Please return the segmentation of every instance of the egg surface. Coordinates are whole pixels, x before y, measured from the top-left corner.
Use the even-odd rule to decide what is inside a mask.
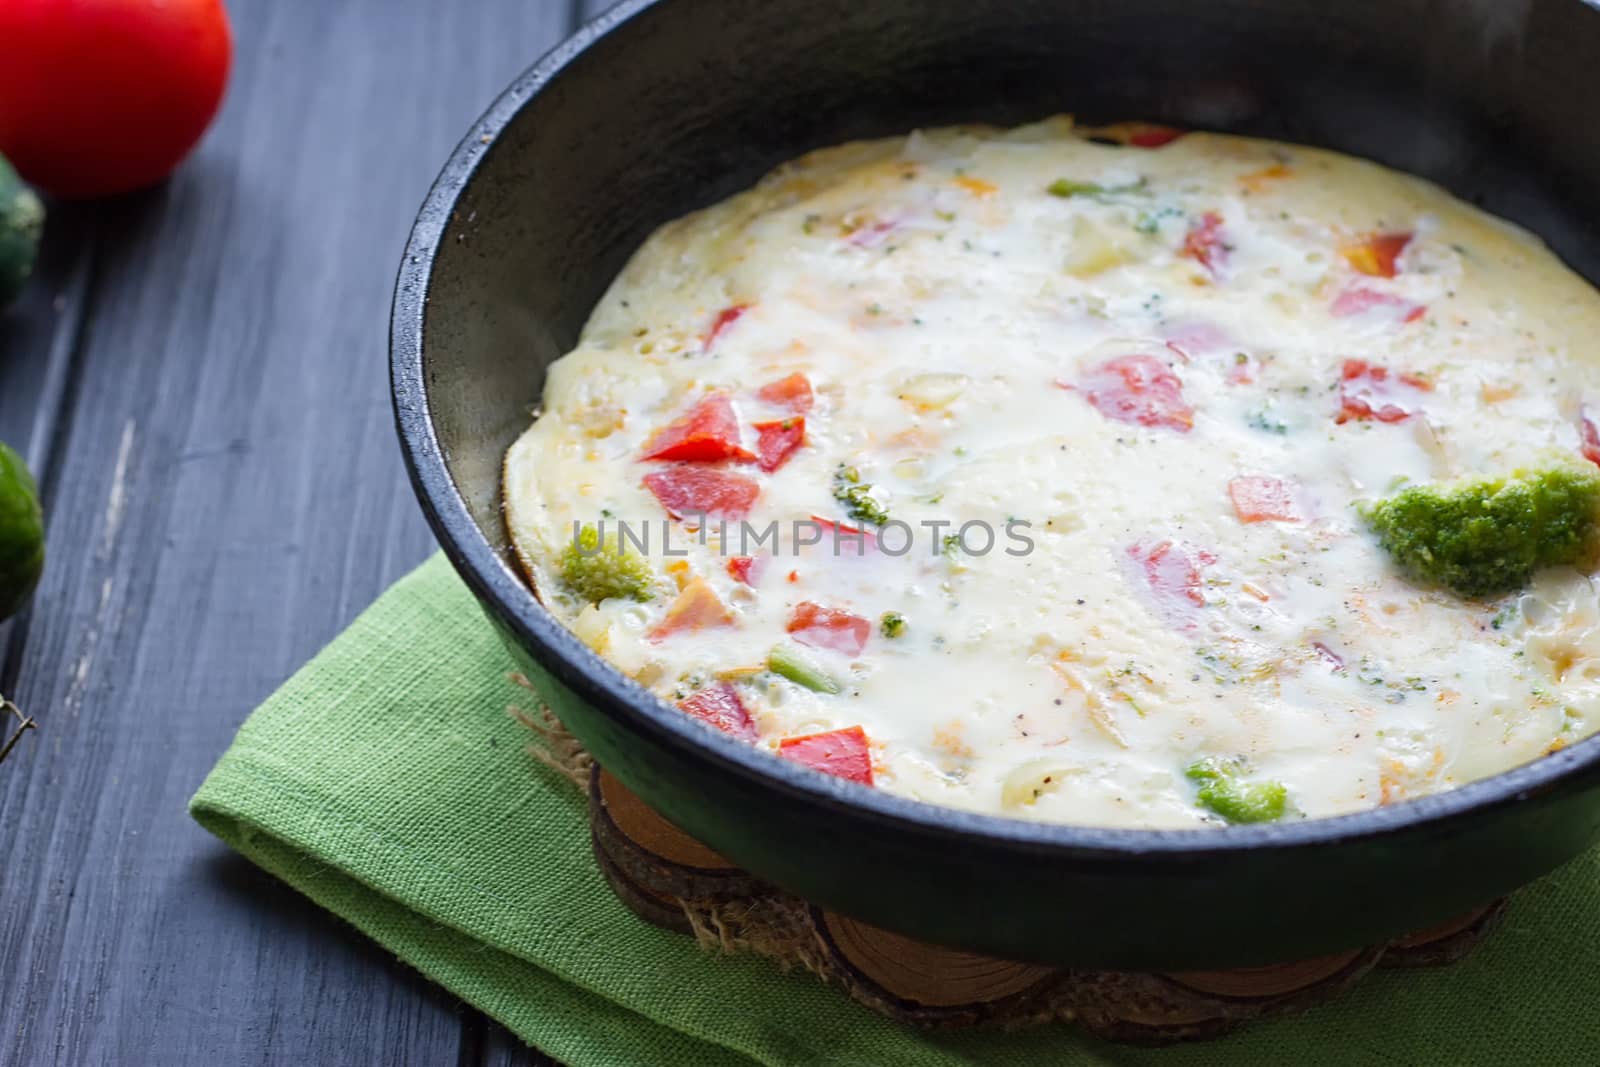
[[[951,128],[819,150],[775,170],[751,190],[661,227],[633,257],[594,311],[575,350],[550,367],[540,414],[505,457],[504,512],[515,548],[543,603],[603,657],[691,717],[787,760],[935,804],[1034,819],[1107,826],[1173,828],[1329,816],[1401,801],[1497,773],[1582,738],[1600,726],[1600,609],[1587,512],[1566,524],[1585,549],[1489,595],[1463,595],[1416,570],[1447,549],[1428,541],[1401,560],[1365,516],[1396,493],[1555,469],[1593,480],[1600,442],[1585,403],[1599,398],[1600,297],[1531,236],[1411,177],[1325,150],[1129,123],[1089,131],[1062,116],[1017,129]]]

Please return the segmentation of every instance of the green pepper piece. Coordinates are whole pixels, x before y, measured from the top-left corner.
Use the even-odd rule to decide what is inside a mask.
[[[1210,757],[1192,762],[1185,770],[1185,776],[1200,787],[1196,796],[1201,805],[1231,823],[1253,823],[1274,821],[1284,814],[1286,803],[1286,788],[1282,783],[1270,781],[1253,782],[1241,781],[1239,765]]]
[[[1097,183],[1078,181],[1070,179],[1062,178],[1054,181],[1047,187],[1047,191],[1053,196],[1068,198],[1079,195],[1101,195],[1108,191],[1105,187]]]
[[[767,664],[769,670],[808,689],[827,694],[838,694],[842,689],[835,680],[813,663],[797,649],[789,645],[779,644],[770,651]]]
[[[1096,198],[1125,193],[1142,193],[1147,182],[1143,177],[1132,183],[1119,186],[1107,186],[1097,183],[1061,178],[1052,182],[1046,189],[1049,194],[1061,198],[1069,198],[1077,196],[1087,196]]]

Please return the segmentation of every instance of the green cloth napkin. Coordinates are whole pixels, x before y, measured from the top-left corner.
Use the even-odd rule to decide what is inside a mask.
[[[251,716],[190,804],[194,818],[223,841],[570,1067],[717,1067],[739,1065],[1013,1065],[1144,1064],[1249,1066],[1255,1064],[1506,1064],[1598,1062],[1600,1032],[1600,854],[1591,853],[1517,896],[1501,929],[1468,961],[1442,970],[1374,972],[1346,997],[1299,1016],[1257,1023],[1223,1040],[1159,1050],[1123,1048],[1090,1041],[1063,1025],[1018,1032],[923,1033],[879,1018],[804,972],[782,973],[766,960],[703,954],[688,938],[646,925],[615,900],[593,865],[582,798],[571,784],[526,754],[530,734],[505,712],[531,695],[508,681],[509,657],[446,561],[437,556],[397,584]]]

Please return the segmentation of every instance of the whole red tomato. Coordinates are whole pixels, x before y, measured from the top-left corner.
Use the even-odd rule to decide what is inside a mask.
[[[0,0],[0,150],[27,180],[55,195],[74,198],[110,195],[142,188],[165,178],[190,151],[215,114],[222,98],[231,59],[231,32],[222,0]]]

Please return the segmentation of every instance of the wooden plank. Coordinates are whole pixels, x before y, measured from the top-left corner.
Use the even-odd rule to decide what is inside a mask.
[[[522,1043],[521,1039],[493,1020],[487,1020],[485,1029],[480,1062],[483,1067],[563,1067],[559,1062]]]
[[[52,204],[47,224],[49,232],[29,286],[13,307],[0,313],[0,439],[22,455],[41,484],[42,497],[47,505],[51,494],[48,461],[54,447],[88,302],[95,259],[93,213],[74,205]],[[0,623],[0,694],[12,689],[20,661],[26,622],[24,618]]]
[[[62,404],[86,306],[94,260],[94,212],[79,205],[51,203],[47,223],[47,237],[31,281],[13,308],[0,313],[0,438],[20,452],[40,476]]]
[[[432,546],[400,469],[385,387],[386,325],[391,283],[412,215],[443,158],[494,93],[569,28],[570,4],[491,0],[469,5],[363,0],[334,5],[234,1],[236,69],[222,118],[198,153],[166,188],[89,212],[99,237],[84,284],[94,303],[60,381],[66,410],[41,438],[59,443],[50,461],[50,567],[11,666],[19,701],[40,719],[41,731],[1,772],[0,1063],[431,1064],[458,1062],[477,1015],[219,845],[185,817],[185,802],[251,708]],[[37,355],[47,331],[33,307],[8,343]],[[6,369],[5,433],[28,407]],[[82,236],[51,230],[51,255],[70,259]],[[52,356],[22,372],[47,393]]]

